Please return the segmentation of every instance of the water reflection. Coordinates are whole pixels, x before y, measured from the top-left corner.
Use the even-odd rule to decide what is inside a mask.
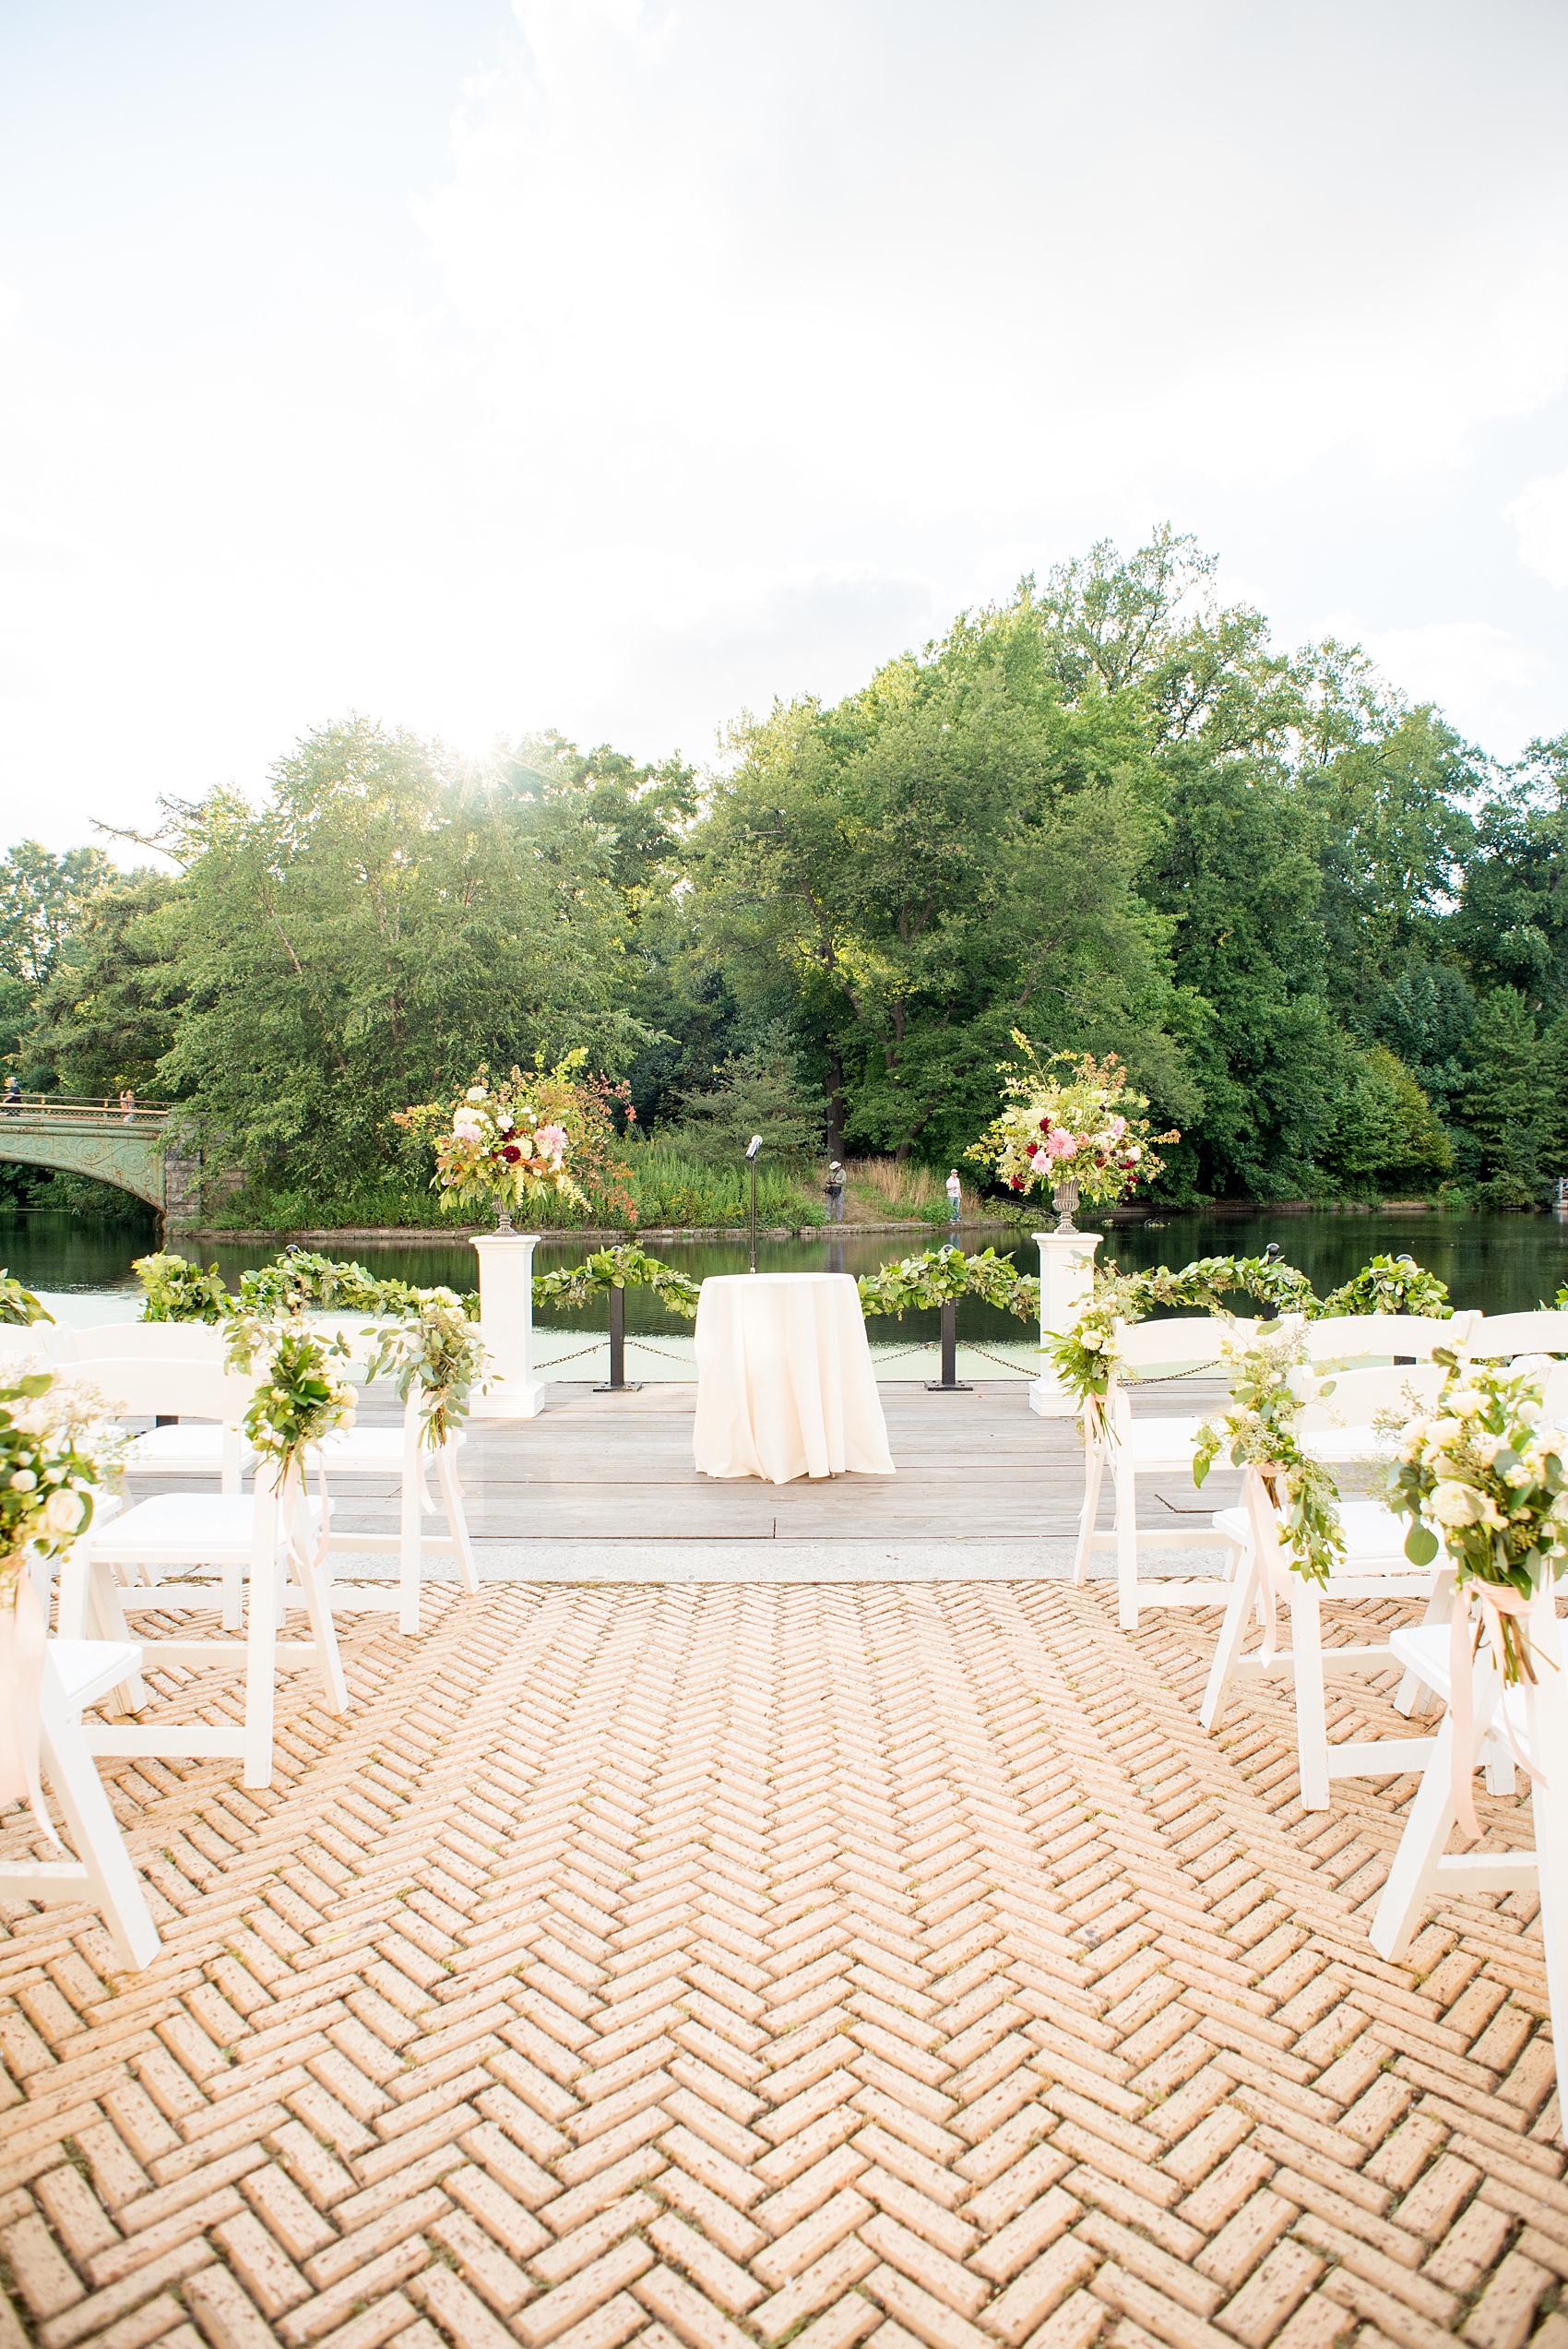
[[[1271,1240],[1324,1292],[1353,1274],[1373,1254],[1407,1250],[1448,1282],[1455,1305],[1499,1312],[1550,1304],[1568,1275],[1568,1213],[1471,1217],[1384,1213],[1291,1214],[1261,1210],[1247,1215],[1185,1214],[1106,1231],[1099,1255],[1131,1270],[1220,1253],[1260,1254]],[[0,1218],[0,1260],[30,1287],[99,1294],[135,1286],[131,1259],[158,1245],[156,1223],[100,1223],[56,1213]],[[758,1239],[758,1270],[826,1270],[859,1275],[946,1237],[918,1231],[858,1234],[851,1225],[804,1241]],[[475,1258],[466,1241],[403,1245],[347,1242],[332,1253],[357,1257],[381,1276],[465,1289],[475,1285]],[[748,1249],[742,1234],[725,1241],[658,1241],[655,1250],[699,1280],[711,1273],[744,1271]],[[243,1270],[273,1260],[281,1244],[177,1242],[177,1251],[203,1264],[216,1262],[232,1287]],[[970,1341],[1019,1334],[1020,1324],[970,1298],[959,1306],[959,1334]],[[646,1290],[627,1295],[627,1328],[650,1332],[688,1327],[667,1314]],[[966,1232],[966,1247],[994,1245],[1026,1270],[1037,1269],[1038,1253],[1027,1234]],[[540,1244],[535,1261],[540,1270],[579,1259],[584,1241],[556,1234]],[[883,1324],[887,1336],[935,1337],[939,1318],[933,1311]],[[576,1315],[542,1314],[590,1331],[608,1327],[607,1306],[600,1300]]]

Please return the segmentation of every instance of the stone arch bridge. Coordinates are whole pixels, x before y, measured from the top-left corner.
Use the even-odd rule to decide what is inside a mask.
[[[124,1111],[113,1098],[26,1094],[8,1102],[0,1097],[0,1159],[88,1176],[135,1195],[162,1215],[167,1232],[200,1222],[202,1166],[200,1156],[182,1156],[170,1147],[167,1105],[143,1103]]]

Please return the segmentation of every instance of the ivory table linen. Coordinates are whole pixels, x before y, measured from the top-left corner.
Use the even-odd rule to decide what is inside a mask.
[[[849,1274],[777,1274],[718,1276],[703,1281],[695,1327],[697,1389],[694,1449],[697,1470],[715,1478],[755,1477],[777,1484],[849,1472],[890,1475],[894,1472],[856,1284]]]

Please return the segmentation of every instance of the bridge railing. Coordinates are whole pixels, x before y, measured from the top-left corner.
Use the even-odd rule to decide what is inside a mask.
[[[77,1127],[127,1125],[146,1129],[157,1129],[168,1119],[172,1104],[132,1099],[125,1102],[116,1094],[89,1096],[18,1091],[15,1093],[0,1092],[0,1116]]]

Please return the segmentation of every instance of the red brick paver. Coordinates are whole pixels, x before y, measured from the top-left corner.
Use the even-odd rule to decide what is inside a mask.
[[[9,1912],[0,1948],[0,2250],[18,2314],[0,2349],[31,2333],[47,2349],[617,2348],[991,2348],[1250,2349],[1434,2349],[1457,2334],[1476,2349],[1568,2349],[1568,2195],[1534,1904],[1518,1897],[1440,1914],[1402,1969],[1375,1961],[1365,1938],[1410,1782],[1351,1786],[1328,1815],[1302,1815],[1279,1700],[1205,1741],[1194,1720],[1212,1620],[1171,1616],[1125,1640],[1105,1593],[1036,1585],[492,1588],[473,1601],[447,1597],[423,1640],[373,1634],[350,1649],[355,1711],[334,1724],[296,1687],[277,1790],[247,1796],[215,1765],[116,1765],[115,1802],[158,1898],[167,1951],[147,1976],[115,1979],[102,1930],[80,1911]],[[1338,1700],[1341,1735],[1384,1699]],[[1509,1806],[1491,1805],[1495,1831],[1526,1840]]]

